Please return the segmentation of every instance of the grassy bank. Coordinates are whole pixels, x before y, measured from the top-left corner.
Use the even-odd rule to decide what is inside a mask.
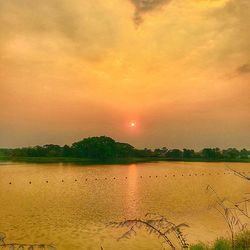
[[[158,159],[156,158],[120,158],[103,160],[99,160],[82,158],[61,157],[0,157],[0,162],[13,162],[34,163],[70,163],[82,165],[86,165],[101,164],[105,165],[106,164],[127,164],[149,162],[158,161]]]
[[[197,158],[191,159],[171,159],[167,158],[149,157],[140,157],[142,158],[137,157],[115,158],[116,159],[99,160],[82,158],[64,157],[9,157],[1,156],[0,158],[0,162],[14,162],[35,163],[70,163],[82,165],[104,164],[122,164],[143,163],[151,162],[164,161],[168,161],[195,162],[240,162],[245,163],[243,162],[249,163],[250,159],[241,159],[229,160],[223,159],[213,160],[209,160]]]
[[[249,250],[250,248],[250,231],[246,231],[237,235],[234,242],[234,246],[232,246],[232,242],[228,239],[222,238],[218,239],[211,245],[207,245],[202,243],[190,246],[190,250]]]

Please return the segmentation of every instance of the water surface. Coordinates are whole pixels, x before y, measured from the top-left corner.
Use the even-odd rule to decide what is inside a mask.
[[[161,162],[159,163],[149,163],[125,165],[108,165],[84,166],[52,164],[18,164],[4,163],[0,164],[0,232],[4,232],[7,237],[7,242],[51,243],[59,249],[65,250],[74,249],[98,249],[102,246],[104,250],[143,249],[143,250],[162,249],[161,242],[153,235],[148,236],[145,232],[141,231],[134,237],[130,239],[116,240],[125,230],[104,227],[110,221],[120,221],[125,219],[143,218],[146,213],[159,213],[175,223],[187,223],[190,227],[184,231],[189,243],[200,241],[209,242],[222,235],[227,235],[227,228],[221,215],[214,209],[208,209],[214,199],[206,190],[207,185],[211,185],[220,197],[236,202],[246,197],[250,190],[250,183],[236,176],[227,167],[250,174],[250,163],[205,163]]]

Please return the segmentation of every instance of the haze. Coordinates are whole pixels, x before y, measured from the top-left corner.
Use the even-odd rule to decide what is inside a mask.
[[[192,148],[213,147],[250,147],[250,31],[250,0],[131,0],[87,1],[45,0],[41,1],[27,0],[0,1],[0,147],[15,147],[50,143],[69,144],[84,137],[98,135],[107,135],[117,140],[130,143],[137,147],[188,147]],[[136,123],[135,127],[131,129],[131,122]]]

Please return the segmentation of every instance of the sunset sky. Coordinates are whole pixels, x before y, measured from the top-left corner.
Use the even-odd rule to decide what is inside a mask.
[[[217,146],[223,148],[231,147],[250,148],[250,0],[244,0],[69,0],[0,0],[0,147],[16,147],[50,143],[61,144],[69,144],[84,137],[102,135],[111,136],[116,140],[130,143],[137,147],[200,148]],[[136,126],[130,126],[133,121]]]

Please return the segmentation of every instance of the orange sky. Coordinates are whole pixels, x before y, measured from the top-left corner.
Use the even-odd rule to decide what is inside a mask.
[[[51,143],[62,144],[71,143],[84,137],[98,135],[108,135],[117,140],[128,142],[138,147],[189,147],[197,149],[208,146],[231,147],[250,147],[250,18],[250,0],[244,0],[96,0],[92,1],[72,0],[45,0],[41,1],[27,0],[0,1],[0,147],[12,147]],[[137,126],[132,129],[128,126],[131,121],[135,121]]]

